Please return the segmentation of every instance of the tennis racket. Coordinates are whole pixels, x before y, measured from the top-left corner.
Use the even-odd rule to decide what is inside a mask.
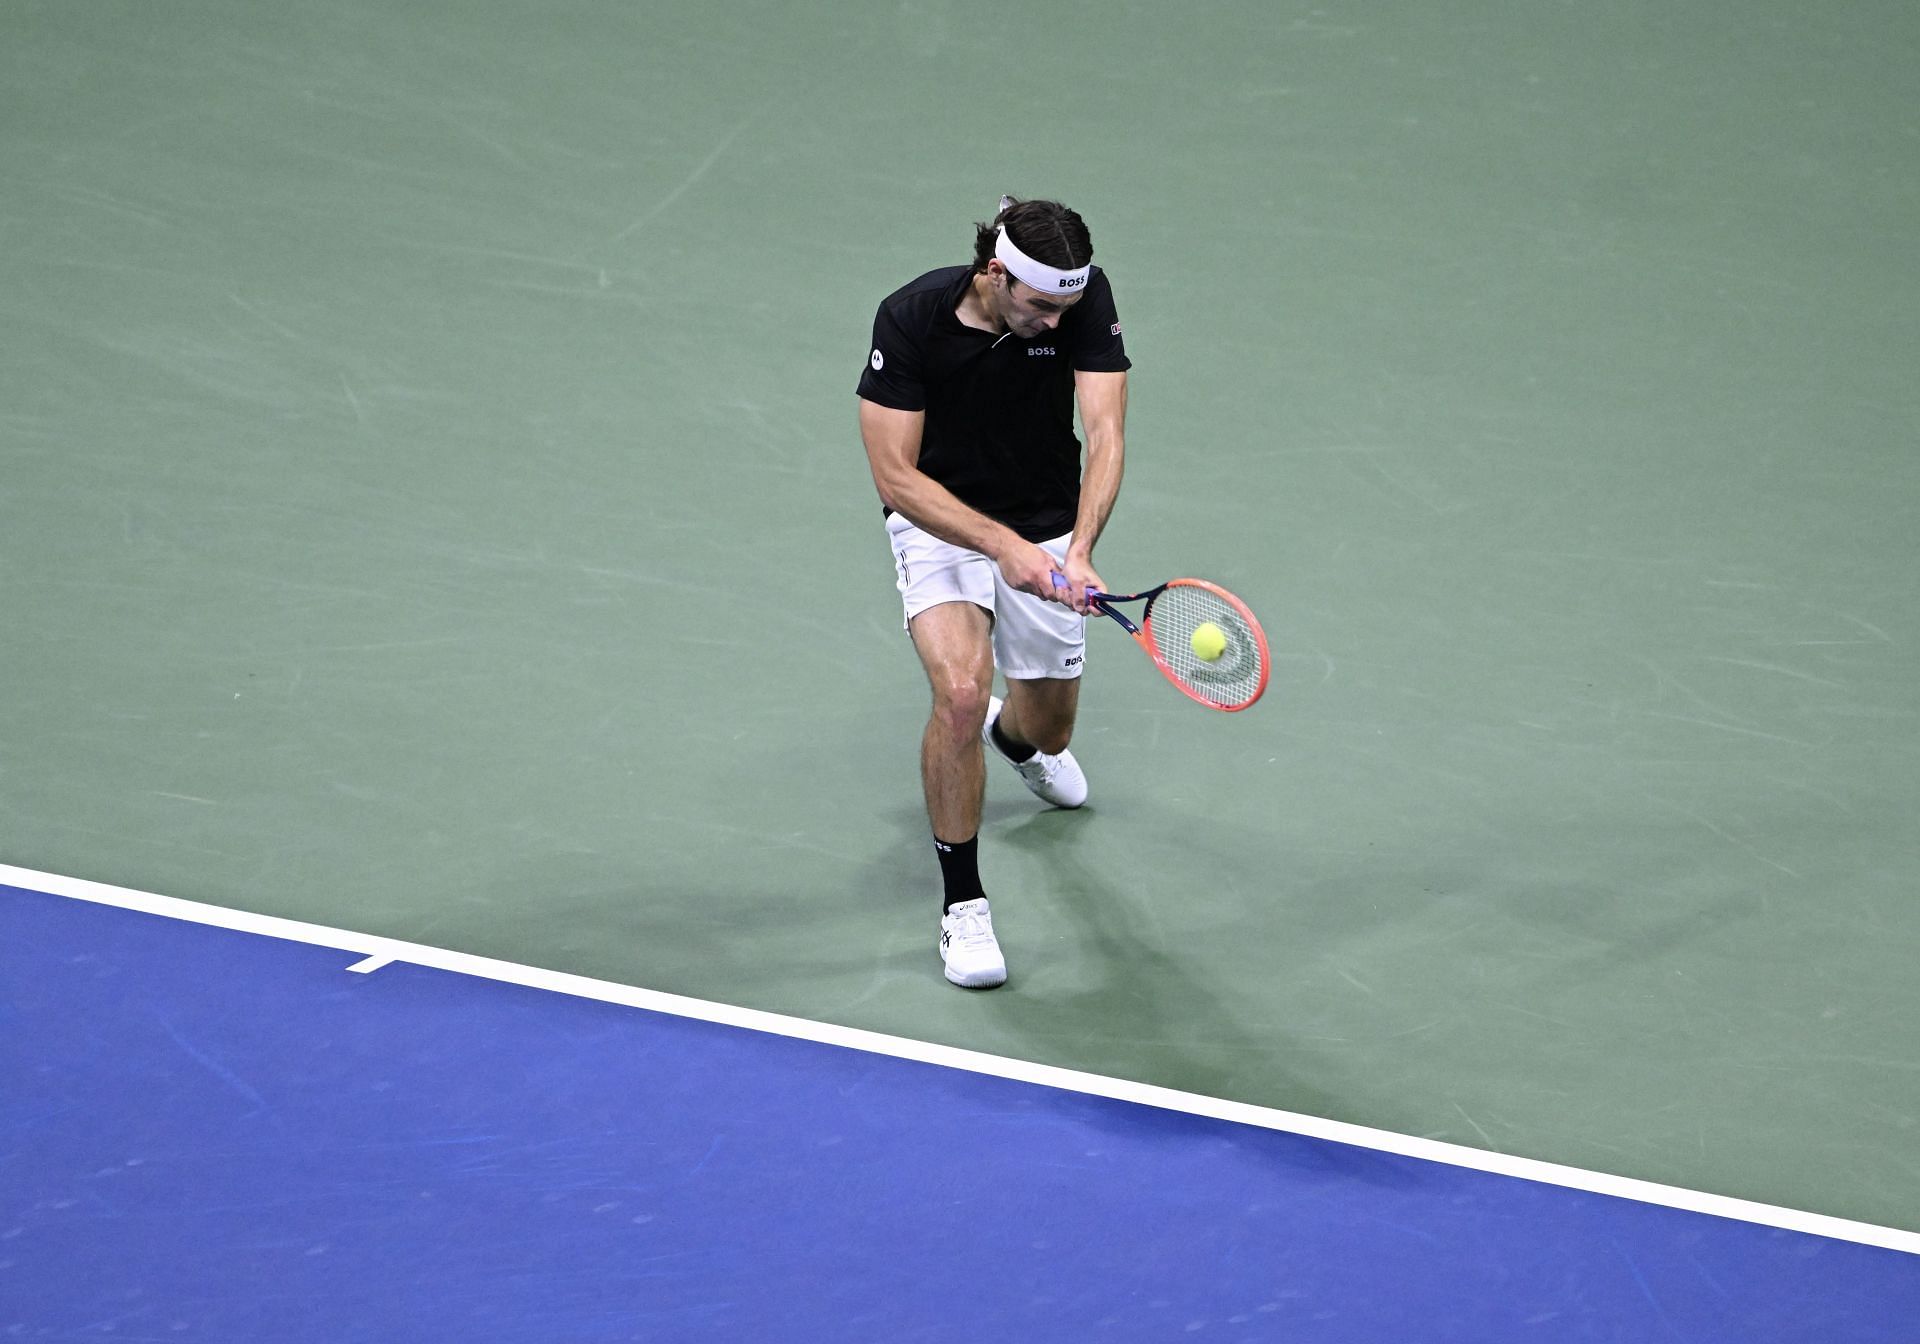
[[[1208,707],[1228,713],[1246,709],[1259,700],[1268,684],[1270,657],[1263,629],[1245,602],[1218,585],[1195,578],[1177,578],[1136,594],[1120,595],[1088,591],[1093,609],[1115,621],[1140,645],[1164,675],[1187,696]],[[1210,646],[1205,634],[1196,642],[1195,633],[1210,623],[1224,639],[1224,648],[1212,659],[1201,656]],[[1145,604],[1137,623],[1116,606],[1137,602]],[[1066,586],[1064,576],[1054,574],[1055,586]]]

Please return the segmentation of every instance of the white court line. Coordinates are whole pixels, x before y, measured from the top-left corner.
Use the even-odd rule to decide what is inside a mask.
[[[0,884],[222,928],[363,954],[364,960],[347,969],[366,972],[399,961],[485,979],[1080,1093],[1336,1142],[1458,1167],[1920,1255],[1920,1234],[1463,1146],[1046,1065],[676,995],[293,920],[235,910],[0,864]]]

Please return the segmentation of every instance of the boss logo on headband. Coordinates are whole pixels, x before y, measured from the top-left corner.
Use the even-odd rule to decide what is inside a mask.
[[[995,243],[995,257],[1010,275],[1037,290],[1059,292],[1080,290],[1087,285],[1091,270],[1090,264],[1070,269],[1062,269],[1041,263],[1028,256],[1013,241],[1004,223],[1000,228]]]

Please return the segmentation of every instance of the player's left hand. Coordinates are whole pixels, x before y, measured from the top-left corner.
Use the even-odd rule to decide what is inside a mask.
[[[1084,615],[1090,611],[1091,604],[1087,594],[1089,589],[1098,592],[1106,591],[1104,583],[1086,558],[1069,554],[1060,571],[1066,580],[1066,602],[1076,611]]]

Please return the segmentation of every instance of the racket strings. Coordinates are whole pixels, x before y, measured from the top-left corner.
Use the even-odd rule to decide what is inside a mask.
[[[1146,623],[1161,662],[1173,678],[1202,698],[1220,705],[1238,705],[1252,697],[1264,682],[1262,641],[1256,638],[1238,609],[1219,595],[1203,587],[1176,583],[1155,597],[1146,611]],[[1194,651],[1193,638],[1196,629],[1210,622],[1225,636],[1225,647],[1217,659],[1204,660]]]

